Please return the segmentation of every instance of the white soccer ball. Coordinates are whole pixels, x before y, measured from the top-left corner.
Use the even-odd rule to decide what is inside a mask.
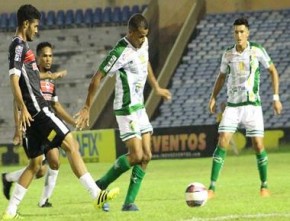
[[[208,197],[208,195],[207,188],[201,183],[197,182],[193,182],[188,185],[185,192],[185,198],[186,202],[189,207],[197,207],[204,206],[207,201]]]

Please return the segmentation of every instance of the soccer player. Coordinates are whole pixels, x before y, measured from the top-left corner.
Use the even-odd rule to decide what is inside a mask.
[[[21,145],[22,143],[22,129],[18,123],[19,114],[18,111],[16,111],[15,110],[17,110],[16,104],[16,102],[13,102],[14,109],[14,113],[15,128],[14,135],[12,139],[12,143],[15,145]],[[64,71],[54,72],[53,75],[50,71],[48,72],[40,72],[40,74],[39,75],[41,80],[48,80],[46,79],[55,80],[61,78],[63,78],[67,73],[67,71],[66,70],[62,70]]]
[[[5,220],[21,218],[17,212],[18,206],[23,199],[31,182],[41,166],[44,150],[48,151],[56,147],[60,146],[65,152],[73,172],[79,179],[82,185],[87,189],[94,200],[94,204],[96,208],[100,208],[106,201],[115,197],[119,192],[118,187],[109,191],[101,190],[95,183],[87,169],[82,159],[78,150],[78,144],[70,131],[63,121],[56,116],[49,110],[49,106],[42,94],[40,88],[40,83],[39,72],[33,52],[29,47],[28,42],[33,40],[38,31],[40,13],[34,6],[27,4],[20,7],[17,12],[17,20],[18,26],[16,32],[16,36],[13,38],[9,48],[9,70],[10,82],[14,98],[20,111],[20,122],[26,134],[26,138],[28,153],[30,159],[29,164],[25,169],[15,186],[14,192],[10,199],[8,206],[2,217]],[[47,154],[48,160],[55,160],[55,158],[50,159]]]
[[[154,75],[149,61],[148,50],[148,42],[147,35],[149,30],[147,20],[140,14],[133,14],[128,22],[128,30],[126,36],[119,40],[115,47],[108,54],[91,80],[85,104],[77,115],[78,117],[76,121],[77,128],[81,129],[89,125],[89,114],[93,99],[102,79],[107,76],[116,75],[114,107],[114,111],[120,132],[120,137],[125,143],[128,149],[128,153],[119,157],[114,164],[101,179],[96,181],[97,185],[102,189],[106,189],[108,185],[118,178],[122,174],[132,168],[132,174],[126,198],[122,210],[125,211],[137,211],[138,207],[134,203],[144,176],[146,168],[151,158],[151,134],[153,130],[148,118],[144,105],[143,91],[147,77],[156,94],[167,100],[171,99],[171,93],[166,89],[160,87]]]
[[[66,71],[51,73],[51,67],[53,60],[52,45],[48,42],[43,42],[38,44],[36,49],[37,55],[37,62],[40,73],[41,82],[41,90],[45,99],[52,108],[56,114],[58,116],[66,122],[74,126],[75,124],[73,117],[66,111],[58,100],[58,97],[56,93],[55,83],[53,79],[56,79],[65,75]],[[40,208],[41,207],[51,207],[52,205],[48,200],[51,196],[56,183],[57,175],[58,177],[59,161],[59,154],[57,148],[53,148],[47,152],[45,150],[45,154],[54,155],[54,157],[50,157],[47,159],[57,159],[54,161],[48,161],[49,165],[48,169],[45,163],[46,159],[37,173],[35,178],[41,178],[46,174],[45,184],[42,196],[38,204]],[[10,191],[13,182],[17,182],[25,168],[12,172],[2,174],[2,179],[4,196],[9,200],[10,198]],[[16,128],[19,128],[19,116],[17,107],[14,104],[14,112]],[[25,140],[24,139],[23,145],[26,153],[28,152]],[[20,136],[20,132],[18,135]]]
[[[209,198],[213,197],[215,192],[216,184],[220,171],[223,165],[226,154],[226,150],[234,133],[237,129],[239,125],[243,125],[246,130],[246,136],[251,138],[253,147],[255,148],[258,169],[261,182],[260,191],[260,195],[263,197],[269,196],[267,181],[267,170],[268,158],[265,150],[263,141],[264,131],[263,115],[259,93],[260,73],[259,63],[260,63],[269,71],[272,80],[273,96],[273,106],[275,114],[281,114],[282,109],[282,105],[279,98],[279,77],[275,66],[264,48],[260,45],[256,43],[247,41],[250,35],[248,20],[244,18],[240,18],[234,21],[233,30],[235,44],[227,49],[223,54],[220,68],[220,72],[215,83],[209,102],[209,112],[215,113],[216,98],[224,84],[227,76],[227,103],[218,131],[220,135],[218,143],[213,155],[213,161],[211,173],[211,182],[209,188]]]

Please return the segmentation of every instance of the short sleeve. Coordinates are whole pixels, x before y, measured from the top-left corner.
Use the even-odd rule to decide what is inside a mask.
[[[23,44],[19,44],[14,46],[12,44],[11,47],[9,51],[9,75],[15,74],[19,76],[21,75],[21,69],[23,65],[23,58],[25,53],[24,49],[24,45]]]

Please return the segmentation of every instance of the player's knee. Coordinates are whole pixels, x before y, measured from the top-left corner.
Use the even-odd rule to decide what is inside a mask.
[[[60,165],[59,161],[54,161],[49,164],[50,169],[54,170],[58,170]]]
[[[148,163],[152,158],[152,153],[150,152],[143,155],[142,163]]]
[[[36,179],[43,177],[46,173],[47,169],[46,166],[42,165],[37,172],[35,176]]]
[[[141,163],[143,159],[143,155],[142,152],[137,152],[133,154],[129,154],[129,158],[132,166],[133,165],[139,164]]]

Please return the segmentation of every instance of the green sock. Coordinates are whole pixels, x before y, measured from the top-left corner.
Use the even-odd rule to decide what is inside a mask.
[[[126,197],[124,205],[125,204],[129,204],[134,202],[140,188],[141,184],[142,181],[145,175],[145,171],[139,166],[141,165],[135,165],[133,168],[129,186]]]
[[[106,189],[110,183],[111,183],[115,180],[123,173],[130,169],[131,167],[127,158],[127,155],[122,155],[116,160],[113,166],[109,169],[105,175],[96,182],[98,186],[102,189]]]
[[[261,153],[257,154],[256,153],[257,164],[259,172],[259,174],[261,182],[261,188],[267,188],[267,175],[268,159],[267,154],[265,150],[264,149]]]
[[[218,178],[220,172],[223,165],[225,156],[226,156],[226,152],[224,148],[222,148],[219,146],[217,146],[213,154],[213,160],[211,174],[211,183],[209,189],[215,191],[215,184]]]

